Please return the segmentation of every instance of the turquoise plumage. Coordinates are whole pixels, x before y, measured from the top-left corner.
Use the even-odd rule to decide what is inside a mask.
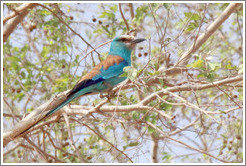
[[[119,77],[123,72],[123,68],[131,65],[131,53],[136,44],[141,42],[146,39],[136,39],[135,37],[127,35],[123,35],[112,40],[109,55],[106,59],[97,65],[88,73],[82,77],[74,87],[73,89],[69,91],[67,95],[67,99],[55,108],[51,110],[40,120],[36,124],[42,120],[48,117],[56,112],[69,103],[74,99],[80,96],[86,95],[92,93],[99,93],[111,88],[126,79],[126,77]],[[29,128],[23,132],[23,133],[29,129]]]

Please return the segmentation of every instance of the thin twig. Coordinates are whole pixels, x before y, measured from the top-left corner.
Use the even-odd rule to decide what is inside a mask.
[[[229,97],[233,103],[236,103],[234,104],[241,108],[243,107],[239,105],[227,92],[222,89],[217,85],[213,85],[217,87],[215,88],[217,88]],[[212,84],[213,84],[213,83],[212,82]]]
[[[70,125],[69,120],[69,119],[66,113],[64,111],[63,116],[64,117],[67,127],[68,133],[70,140],[70,144],[75,151],[77,155],[78,159],[79,157],[80,162],[85,163],[84,159],[82,158],[78,150],[75,146],[74,139],[73,141],[73,136]]]
[[[231,3],[214,22],[210,24],[203,34],[200,35],[196,41],[196,45],[195,46],[192,44],[188,50],[184,53],[183,54],[179,60],[175,65],[174,67],[170,68],[167,70],[163,67],[159,69],[160,72],[164,72],[168,75],[174,75],[179,73],[183,71],[178,68],[175,68],[178,66],[182,66],[186,65],[189,59],[190,59],[194,52],[195,52],[199,49],[201,45],[205,43],[210,36],[220,27],[220,25],[224,23],[229,17],[237,8],[239,5],[240,7],[240,3]]]
[[[89,52],[79,61],[77,66],[71,79],[72,81],[78,69],[79,65],[81,62],[83,60],[90,54],[98,48],[102,47],[102,46],[107,44],[111,42],[113,40],[110,40],[106,42],[102,44],[101,44],[98,46],[94,48]]]
[[[121,3],[119,3],[119,7],[121,15],[125,23],[127,30],[127,32],[131,31],[129,30],[129,26],[126,19],[125,18],[121,8]]]
[[[178,140],[171,137],[166,134],[156,126],[151,123],[147,121],[148,122],[144,122],[147,123],[150,127],[154,128],[154,129],[165,137],[169,139],[185,146],[192,150],[194,150],[201,153],[206,154],[206,155],[211,157],[215,159],[224,163],[228,163],[228,162],[215,156],[214,156],[207,152],[206,151],[195,148],[183,142]]]
[[[182,97],[178,95],[177,95],[174,93],[166,91],[169,92],[167,93],[175,97],[176,98],[177,98],[185,103],[180,103],[183,104],[185,106],[193,108],[198,110],[202,113],[206,114],[208,116],[212,119],[219,124],[220,124],[222,123],[218,121],[207,113],[208,112],[195,105],[189,102]]]
[[[110,142],[103,138],[105,137],[102,136],[90,127],[84,123],[82,124],[88,128],[102,139],[109,144],[114,148],[121,153],[132,163],[134,162],[122,151],[116,147]]]
[[[22,142],[18,142],[15,146],[3,153],[3,157],[12,152],[17,148],[20,146],[21,146]]]
[[[195,47],[196,46],[196,42],[198,38],[202,25],[203,21],[204,23],[205,16],[207,12],[207,10],[208,4],[205,4],[205,7],[202,19],[201,19],[198,29],[198,31],[195,37],[193,47]],[[195,48],[193,48],[193,49],[194,49]]]
[[[38,4],[38,5],[46,9],[51,12],[54,16],[58,18],[59,20],[60,21],[65,25],[76,35],[82,40],[90,47],[93,49],[95,48],[90,44],[79,34],[70,27],[67,23],[62,20],[62,18],[61,18],[49,8],[39,3]],[[95,49],[94,51],[99,55],[100,55]]]

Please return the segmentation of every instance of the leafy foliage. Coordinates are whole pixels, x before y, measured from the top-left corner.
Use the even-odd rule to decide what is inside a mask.
[[[37,147],[23,141],[12,151],[4,155],[3,161],[7,163],[12,162],[65,162],[70,163],[93,162],[111,163],[118,162],[154,162],[154,157],[158,162],[173,163],[190,162],[194,163],[219,162],[230,162],[241,163],[243,159],[243,96],[243,82],[231,82],[218,86],[213,86],[209,88],[188,90],[192,87],[198,87],[243,74],[242,28],[243,8],[239,7],[215,33],[194,53],[186,66],[180,66],[183,72],[177,75],[169,75],[163,71],[170,69],[197,39],[206,29],[227,7],[227,3],[198,4],[192,3],[185,4],[173,3],[133,3],[132,7],[128,4],[122,4],[123,13],[130,28],[137,37],[146,37],[148,41],[135,48],[132,57],[132,66],[124,68],[124,73],[120,76],[129,78],[129,82],[117,91],[117,95],[102,106],[109,107],[114,107],[115,111],[103,112],[99,106],[98,111],[86,115],[78,113],[69,115],[69,128],[62,116],[55,122],[43,126],[30,133],[28,137]],[[3,96],[4,100],[3,109],[3,124],[4,132],[9,130],[16,125],[20,118],[33,110],[57,94],[73,87],[76,82],[93,67],[107,56],[109,45],[101,47],[89,53],[93,49],[85,43],[82,38],[95,47],[117,36],[127,32],[126,26],[119,11],[118,4],[113,3],[91,4],[82,4],[44,3],[51,11],[38,6],[31,11],[3,45]],[[84,106],[82,110],[87,111],[92,109],[103,100],[96,95],[89,95],[73,101],[71,105],[77,104]],[[20,5],[15,3],[6,3],[3,7],[4,16]],[[9,144],[3,151],[13,148],[13,144]],[[154,156],[154,145],[157,146],[157,156]],[[126,109],[117,112],[118,107]],[[205,150],[210,156],[200,152]],[[187,86],[187,90],[182,90],[183,86]],[[44,160],[41,156],[47,156]],[[202,110],[207,111],[206,115]]]

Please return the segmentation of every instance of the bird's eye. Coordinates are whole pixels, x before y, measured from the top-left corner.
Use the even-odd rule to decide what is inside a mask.
[[[127,40],[124,38],[122,38],[121,41],[124,42]]]

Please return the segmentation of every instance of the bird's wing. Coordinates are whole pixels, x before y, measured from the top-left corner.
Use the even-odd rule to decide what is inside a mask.
[[[108,56],[106,59],[97,65],[88,73],[82,77],[74,87],[68,94],[67,99],[60,104],[56,107],[48,112],[44,117],[39,120],[33,125],[28,128],[19,134],[18,136],[23,134],[24,133],[32,127],[39,123],[41,121],[45,119],[56,112],[70,102],[75,98],[79,96],[91,93],[90,88],[90,86],[102,81],[119,75],[123,72],[123,68],[128,65],[127,63],[122,57],[118,56]]]
[[[47,117],[51,115],[64,106],[73,100],[73,99],[83,95],[85,95],[93,92],[91,85],[101,82],[105,80],[119,75],[123,72],[123,68],[125,67],[127,63],[122,57],[118,56],[108,56],[105,60],[101,62],[97,65],[88,73],[82,77],[74,87],[74,88],[67,93],[67,99],[55,108],[47,113],[46,116]]]
[[[120,56],[115,56],[109,55],[105,60],[101,62],[97,65],[88,73],[82,77],[70,92],[68,92],[68,94],[69,96],[89,86],[113,77],[122,74],[123,70],[124,67],[128,65],[126,61]]]

